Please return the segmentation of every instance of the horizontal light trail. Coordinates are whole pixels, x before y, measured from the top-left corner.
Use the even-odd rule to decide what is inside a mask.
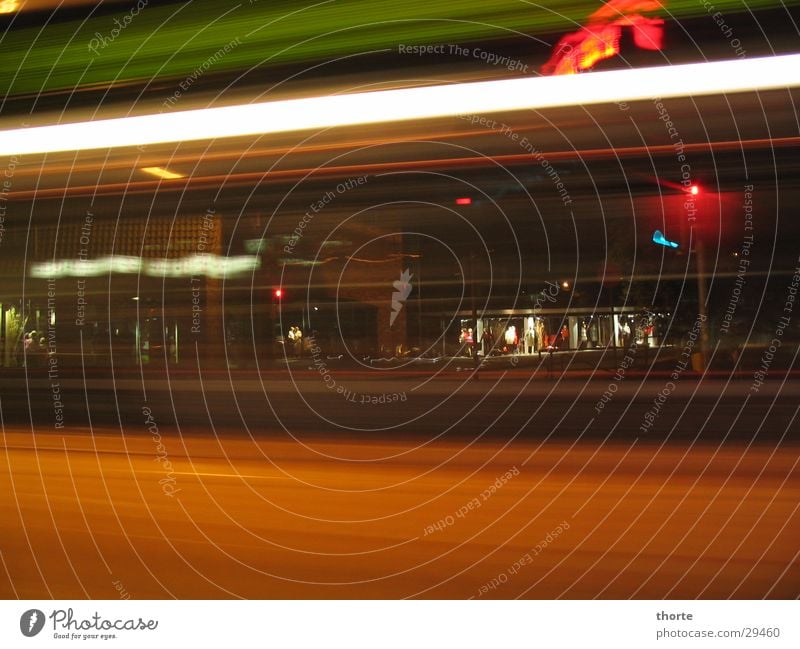
[[[634,101],[655,98],[695,96],[795,87],[800,85],[800,54],[784,56],[559,76],[530,78],[411,88],[279,101],[11,130],[0,131],[0,155],[19,155],[97,149],[257,135],[313,129],[426,119],[467,114],[487,114],[506,111]]]
[[[166,180],[170,180],[179,179],[185,177],[183,174],[172,172],[168,170],[161,167],[143,167],[140,169],[144,172],[162,179]]]
[[[146,193],[154,191],[183,191],[188,187],[217,186],[248,186],[252,184],[278,183],[309,177],[326,177],[347,178],[367,173],[372,174],[428,169],[449,169],[486,166],[492,164],[507,166],[530,163],[531,153],[445,158],[436,158],[322,167],[304,167],[274,170],[266,174],[263,170],[209,175],[198,174],[170,181],[130,181],[41,188],[8,192],[7,197],[13,200],[23,200],[64,197]],[[612,148],[576,149],[543,152],[549,161],[581,159],[585,161],[597,159],[673,155],[675,150],[672,144],[661,145]],[[774,149],[800,146],[800,137],[787,137],[690,143],[684,144],[684,151],[701,153],[758,149]],[[214,159],[239,158],[237,151],[229,156],[218,154]],[[683,190],[683,186],[677,185],[673,189]],[[115,167],[125,166],[116,162]]]

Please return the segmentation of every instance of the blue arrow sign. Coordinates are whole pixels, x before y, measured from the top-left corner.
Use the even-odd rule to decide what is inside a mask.
[[[653,235],[652,239],[654,243],[667,247],[672,248],[678,248],[679,244],[675,242],[666,239],[663,234],[660,230],[656,230]]]

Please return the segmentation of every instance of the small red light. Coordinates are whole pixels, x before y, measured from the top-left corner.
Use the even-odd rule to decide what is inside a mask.
[[[456,205],[468,205],[472,204],[472,199],[469,197],[464,197],[460,198],[457,198],[455,201]]]
[[[699,187],[696,185],[692,185],[690,189],[690,193],[695,196],[699,194]]]
[[[274,292],[274,296],[277,298],[281,298],[283,293],[282,294],[282,289],[275,289]]]

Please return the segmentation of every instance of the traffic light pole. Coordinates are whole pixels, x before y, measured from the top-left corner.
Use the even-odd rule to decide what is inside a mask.
[[[700,320],[700,337],[701,339],[700,350],[702,357],[702,369],[705,370],[709,359],[710,343],[710,339],[707,308],[707,292],[706,269],[705,250],[702,238],[698,234],[695,241],[695,246],[697,278],[698,309]],[[697,230],[693,233],[697,236]]]

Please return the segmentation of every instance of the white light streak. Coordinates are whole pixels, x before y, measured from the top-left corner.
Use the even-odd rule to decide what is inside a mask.
[[[667,98],[743,92],[800,86],[800,54],[782,56],[556,76],[442,85],[279,101],[0,131],[0,155],[18,155],[121,147],[257,135],[333,127],[428,119],[448,116],[644,100],[656,97]]]

